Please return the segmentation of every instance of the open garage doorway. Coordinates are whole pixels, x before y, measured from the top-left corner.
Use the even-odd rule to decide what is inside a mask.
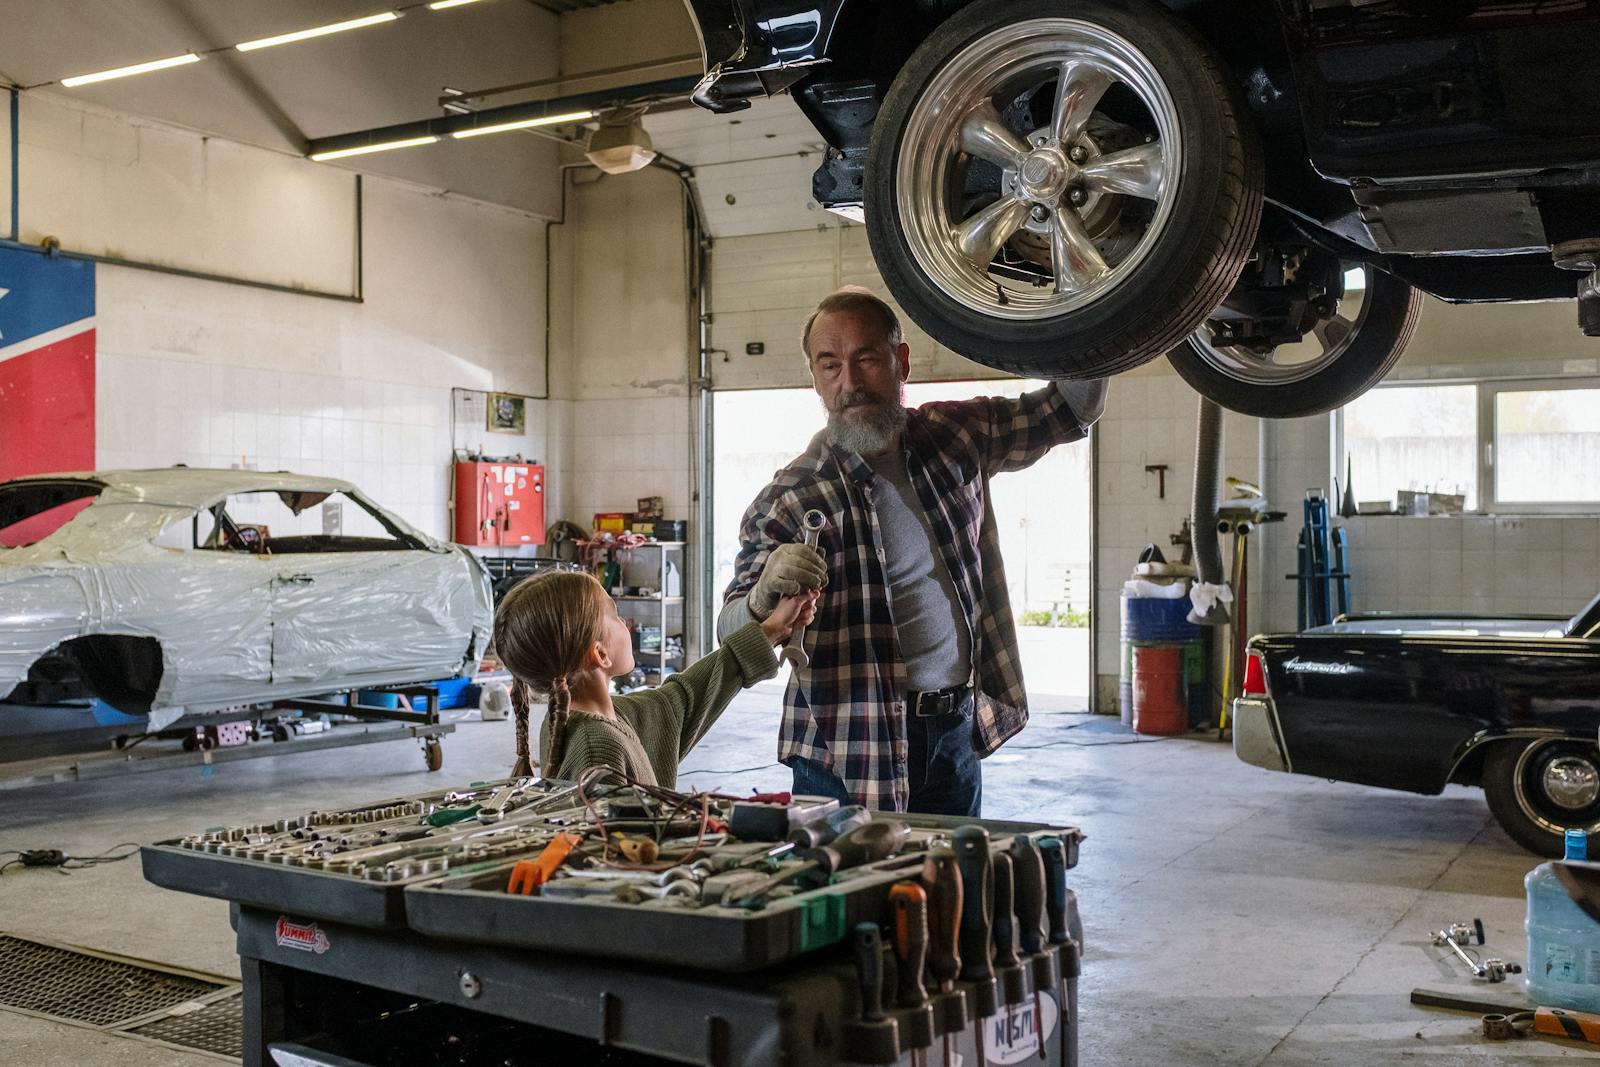
[[[1089,644],[1089,604],[1092,579],[1092,483],[1090,449],[1086,442],[1057,448],[1028,470],[995,477],[991,490],[1032,711],[1087,711],[1092,677]],[[720,609],[722,593],[731,579],[743,512],[776,471],[802,452],[826,420],[819,399],[811,389],[722,390],[713,393],[712,516],[713,612]],[[908,383],[905,396],[909,405],[993,395],[1015,396],[1046,383],[1017,380]]]

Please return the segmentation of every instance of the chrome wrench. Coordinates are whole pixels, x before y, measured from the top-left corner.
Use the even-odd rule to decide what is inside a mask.
[[[799,668],[809,667],[809,658],[803,648],[805,626],[797,624],[794,628],[789,640],[784,649],[781,658]],[[827,520],[825,513],[815,509],[805,511],[803,518],[804,542],[807,546],[815,548],[818,542],[820,531],[826,526]]]

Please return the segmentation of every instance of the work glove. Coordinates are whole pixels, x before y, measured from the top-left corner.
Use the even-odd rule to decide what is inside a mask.
[[[1087,380],[1062,380],[1056,382],[1057,389],[1065,399],[1069,408],[1081,426],[1088,427],[1097,421],[1103,413],[1107,399],[1109,378]]]
[[[748,594],[747,605],[753,617],[759,621],[764,620],[772,613],[781,598],[798,595],[809,590],[820,589],[826,582],[828,573],[826,563],[821,553],[811,546],[791,543],[780,545],[770,553],[755,585]]]

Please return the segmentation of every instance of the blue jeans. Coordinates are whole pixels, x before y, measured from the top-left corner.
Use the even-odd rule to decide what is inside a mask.
[[[973,704],[970,694],[962,707],[943,716],[920,718],[912,715],[907,718],[909,750],[908,776],[910,789],[909,812],[979,818],[981,805],[981,763],[971,743]],[[786,761],[793,772],[792,791],[796,794],[829,797],[846,806],[854,802],[839,777],[819,763],[801,756]]]

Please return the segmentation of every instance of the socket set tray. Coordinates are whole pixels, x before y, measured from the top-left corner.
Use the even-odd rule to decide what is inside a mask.
[[[1074,867],[1082,834],[1074,827],[842,809],[832,800],[775,794],[744,798],[711,793],[682,794],[592,773],[575,783],[529,778],[484,783],[336,811],[311,812],[240,827],[218,827],[142,849],[145,878],[157,885],[293,915],[374,928],[409,928],[434,938],[725,971],[760,969],[844,940],[856,923],[888,921],[890,886],[917,877],[930,850],[948,846],[955,828],[972,824],[988,831],[993,849],[1004,849],[1013,835],[1059,844],[1062,867]]]

